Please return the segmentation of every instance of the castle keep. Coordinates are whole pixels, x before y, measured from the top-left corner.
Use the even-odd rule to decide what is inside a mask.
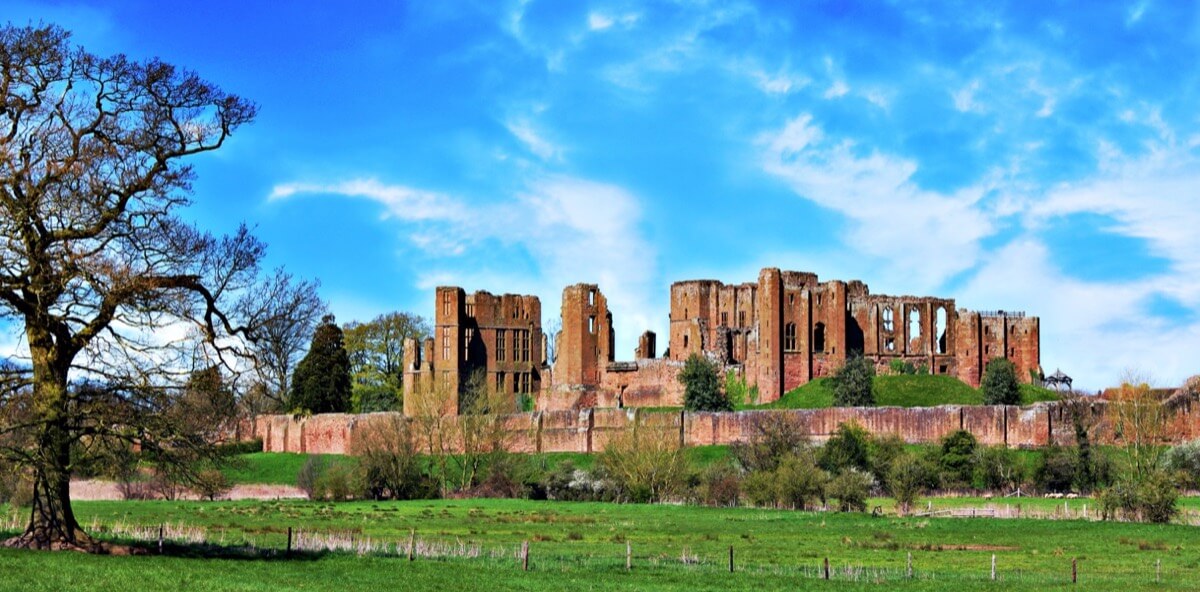
[[[852,353],[860,353],[885,370],[895,359],[978,387],[988,359],[1007,358],[1015,364],[1020,379],[1027,382],[1040,373],[1040,319],[1006,311],[978,312],[956,308],[953,298],[873,295],[862,281],[818,281],[816,274],[767,268],[760,272],[757,282],[727,285],[715,280],[692,280],[673,283],[670,294],[670,331],[667,352],[656,358],[656,335],[648,330],[640,337],[633,361],[616,361],[612,312],[598,286],[591,284],[570,285],[563,290],[561,331],[556,339],[556,359],[547,360],[538,299],[534,296],[467,294],[458,287],[437,288],[434,336],[418,348],[415,343],[405,344],[405,394],[419,384],[437,383],[459,391],[472,372],[480,371],[501,392],[537,394],[537,408],[543,410],[601,407],[650,407],[682,405],[683,388],[674,377],[690,354],[701,353],[758,387],[760,404],[777,400],[782,394],[813,379],[833,373]],[[414,413],[405,396],[406,413]]]

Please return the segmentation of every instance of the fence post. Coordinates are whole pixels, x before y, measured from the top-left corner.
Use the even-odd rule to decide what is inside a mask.
[[[161,523],[158,532],[158,551],[160,555],[163,553],[164,539],[164,525]]]
[[[626,553],[626,568],[627,572],[631,570],[631,559],[632,555],[631,550],[631,543],[627,540]]]
[[[410,536],[408,544],[407,555],[408,561],[413,561],[415,557],[415,529],[410,529]]]
[[[912,557],[912,553],[908,552],[907,556],[906,569],[906,575],[907,579],[912,579],[913,575]]]
[[[1161,559],[1156,559],[1155,576],[1155,582],[1160,584],[1161,580]]]
[[[991,560],[991,580],[994,581],[996,580],[996,555],[992,553]]]
[[[823,576],[825,580],[830,580],[830,566],[828,557],[825,556],[823,566]]]
[[[731,545],[729,548],[729,570],[731,574],[735,571],[734,554],[734,547]]]
[[[289,526],[287,530],[287,539],[286,554],[290,555],[292,551],[293,535],[293,527]]]
[[[522,544],[521,552],[522,556],[522,567],[523,571],[528,571],[529,567],[529,542],[525,540]]]
[[[1073,557],[1071,567],[1071,578],[1072,584],[1077,584],[1077,559]]]

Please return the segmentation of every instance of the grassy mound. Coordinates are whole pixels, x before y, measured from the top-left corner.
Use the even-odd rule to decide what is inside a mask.
[[[875,377],[876,406],[917,407],[944,405],[983,405],[982,392],[951,376],[933,375],[890,375]],[[833,392],[828,378],[819,378],[790,391],[778,401],[760,407],[769,408],[815,409],[833,406]],[[1058,400],[1057,395],[1052,390],[1025,384],[1021,384],[1021,404],[1026,405],[1042,401]]]

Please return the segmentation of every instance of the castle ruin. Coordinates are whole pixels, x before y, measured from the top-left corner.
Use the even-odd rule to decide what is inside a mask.
[[[759,389],[759,403],[773,402],[792,389],[833,372],[853,353],[864,355],[884,371],[895,359],[978,387],[988,359],[1007,358],[1013,362],[1022,381],[1029,382],[1040,375],[1040,319],[1006,311],[979,312],[956,308],[953,298],[873,295],[862,281],[819,281],[814,273],[762,269],[757,282],[729,285],[712,279],[675,282],[670,291],[670,333],[666,355],[656,358],[656,334],[643,332],[632,361],[616,361],[613,314],[597,284],[576,284],[563,289],[562,328],[557,338],[555,360],[547,359],[538,299],[533,296],[468,294],[456,287],[437,288],[434,336],[417,349],[415,343],[405,344],[405,394],[416,385],[438,380],[453,390],[461,390],[472,372],[486,372],[486,379],[502,392],[537,394],[538,410],[680,406],[684,391],[675,376],[691,353],[703,354]],[[406,413],[413,413],[405,396]]]

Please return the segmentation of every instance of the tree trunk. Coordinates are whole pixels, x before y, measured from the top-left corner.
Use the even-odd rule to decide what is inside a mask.
[[[36,346],[36,340],[30,339],[34,374],[34,409],[42,423],[36,438],[33,468],[34,484],[30,522],[23,534],[3,542],[6,547],[48,550],[75,550],[91,552],[105,552],[104,547],[81,530],[73,513],[70,496],[71,461],[70,457],[71,437],[68,410],[67,364],[57,363],[52,348]]]

